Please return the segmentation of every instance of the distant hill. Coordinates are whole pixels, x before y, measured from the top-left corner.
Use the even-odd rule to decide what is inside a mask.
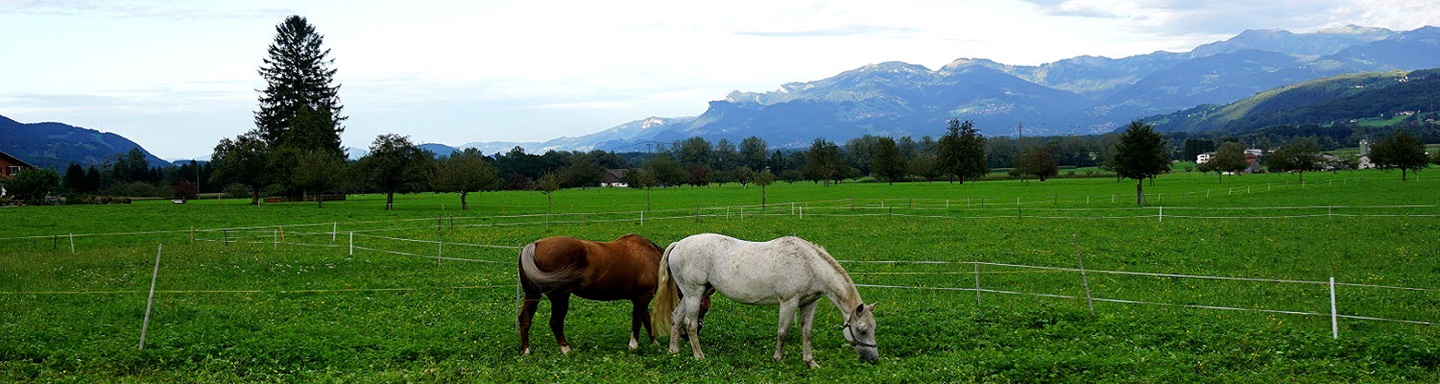
[[[144,152],[151,167],[164,167],[172,164],[155,156],[134,142],[117,134],[77,127],[61,123],[50,122],[34,123],[20,123],[0,115],[0,150],[15,156],[37,166],[62,170],[72,162],[84,165],[100,165],[116,159],[117,155],[126,153],[135,148],[140,148]]]
[[[1252,131],[1275,125],[1297,126],[1307,124],[1342,125],[1366,119],[1393,118],[1409,114],[1417,119],[1436,112],[1437,101],[1440,101],[1440,68],[1411,71],[1397,71],[1350,74],[1313,80],[1268,90],[1238,101],[1223,105],[1205,105],[1174,113],[1146,118],[1161,132],[1207,132],[1234,133]]]
[[[1051,135],[1106,133],[1132,119],[1190,109],[1200,105],[1224,105],[1279,87],[1338,75],[1440,67],[1440,28],[1427,27],[1401,32],[1384,29],[1350,26],[1300,34],[1279,30],[1247,30],[1230,39],[1199,46],[1187,53],[1159,52],[1116,59],[1086,55],[1035,66],[1009,65],[983,59],[959,59],[936,70],[899,61],[868,65],[822,80],[788,83],[771,92],[732,92],[721,100],[711,101],[706,112],[693,118],[647,118],[591,135],[533,143],[469,143],[462,147],[485,147],[488,154],[519,145],[528,150],[637,148],[651,141],[666,142],[696,136],[715,141],[726,138],[734,142],[752,135],[763,138],[774,147],[803,147],[816,137],[839,142],[866,134],[892,136],[940,136],[949,118],[971,119],[985,135],[1010,135],[1022,124],[1026,134]],[[633,129],[639,123],[657,123],[643,130]]]
[[[438,157],[448,156],[457,150],[457,148],[452,147],[442,144],[426,143],[418,145],[419,148],[423,150],[427,150],[433,153]]]

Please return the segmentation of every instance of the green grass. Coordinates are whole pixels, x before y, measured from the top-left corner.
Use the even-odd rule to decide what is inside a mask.
[[[1440,199],[1428,171],[1403,184],[1394,172],[1306,173],[1303,186],[1290,174],[1226,176],[1176,172],[1144,186],[1152,206],[1134,207],[1135,182],[1102,178],[958,183],[843,183],[829,188],[809,183],[771,185],[762,212],[759,188],[721,187],[650,190],[610,189],[565,190],[554,193],[552,216],[540,192],[474,193],[469,211],[459,212],[456,195],[402,195],[387,213],[381,196],[358,196],[320,208],[299,202],[248,207],[245,201],[145,202],[128,205],[0,208],[0,222],[13,223],[0,241],[0,381],[34,382],[269,381],[391,382],[396,381],[727,381],[1194,382],[1434,382],[1440,379],[1440,328],[1396,322],[1340,319],[1340,339],[1331,339],[1329,316],[1205,309],[1200,306],[1329,313],[1326,285],[1144,276],[1097,272],[1118,271],[1316,281],[1437,289]],[[668,354],[652,344],[627,352],[628,304],[574,300],[567,324],[573,354],[561,356],[544,324],[549,304],[542,305],[532,337],[534,356],[517,355],[513,248],[474,247],[463,244],[509,246],[560,234],[602,240],[633,232],[664,244],[704,231],[757,240],[797,234],[828,248],[859,283],[931,289],[860,288],[866,300],[877,303],[882,360],[873,366],[859,362],[838,331],[841,316],[827,303],[816,314],[816,370],[805,369],[796,336],[791,339],[783,362],[772,362],[776,309],[717,300],[702,340],[708,360]],[[1336,292],[1342,314],[1401,320],[1440,322],[1440,292],[1342,286]],[[982,289],[1029,294],[974,293],[975,280],[972,261],[1063,268],[1076,267],[1083,256],[1091,291],[1098,298],[1172,304],[1166,305],[1096,302],[1093,315],[1084,301],[1033,295],[1085,296],[1078,273],[983,264],[979,269]],[[136,350],[157,246],[164,248],[145,350]],[[445,241],[444,257],[496,262],[436,261],[437,244],[382,239],[374,236]],[[954,264],[868,263],[861,261],[950,261]],[[347,249],[352,230],[359,246],[396,253]],[[286,245],[273,245],[283,227]]]

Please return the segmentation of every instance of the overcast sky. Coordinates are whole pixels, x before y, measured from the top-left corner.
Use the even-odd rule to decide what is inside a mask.
[[[787,82],[818,80],[871,63],[903,61],[936,69],[958,58],[986,58],[1009,64],[1034,65],[1081,55],[1122,57],[1158,51],[1183,51],[1251,29],[1285,29],[1299,33],[1352,24],[1403,30],[1440,24],[1440,2],[1411,0],[1193,1],[1168,0],[740,1],[244,1],[0,0],[0,115],[25,123],[54,121],[121,134],[163,158],[207,157],[218,140],[252,130],[258,92],[264,85],[257,72],[279,22],[292,13],[307,17],[329,47],[347,116],[344,145],[365,148],[380,133],[408,134],[415,141],[456,145],[479,141],[538,141],[592,133],[647,116],[695,116],[731,91],[770,91]]]

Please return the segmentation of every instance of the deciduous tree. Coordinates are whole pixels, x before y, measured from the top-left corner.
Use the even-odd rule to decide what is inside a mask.
[[[261,190],[270,174],[270,148],[260,136],[257,131],[250,131],[233,139],[227,138],[221,140],[214,149],[212,159],[215,169],[210,181],[211,183],[234,182],[245,186],[250,192],[252,198],[251,205],[258,205]]]
[[[1402,181],[1408,181],[1407,172],[1411,171],[1418,172],[1428,166],[1430,159],[1425,152],[1424,143],[1417,137],[1403,130],[1397,130],[1394,134],[1380,139],[1371,148],[1371,159],[1378,168],[1385,169],[1400,169],[1402,173]]]
[[[1268,166],[1271,171],[1291,171],[1299,173],[1299,178],[1303,183],[1303,172],[1321,170],[1320,146],[1313,138],[1301,137],[1292,140],[1282,146],[1269,156]]]
[[[366,181],[386,193],[386,210],[393,210],[394,193],[412,189],[418,184],[425,181],[430,171],[432,154],[419,148],[410,141],[408,137],[394,134],[382,134],[377,137],[369,148],[369,153],[356,163],[357,172]]]

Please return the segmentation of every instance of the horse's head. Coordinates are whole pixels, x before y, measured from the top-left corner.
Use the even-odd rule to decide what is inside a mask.
[[[867,305],[861,302],[847,317],[847,321],[842,325],[843,336],[847,339],[863,361],[873,363],[878,360],[879,356],[876,341],[876,322],[873,315],[874,304]]]

